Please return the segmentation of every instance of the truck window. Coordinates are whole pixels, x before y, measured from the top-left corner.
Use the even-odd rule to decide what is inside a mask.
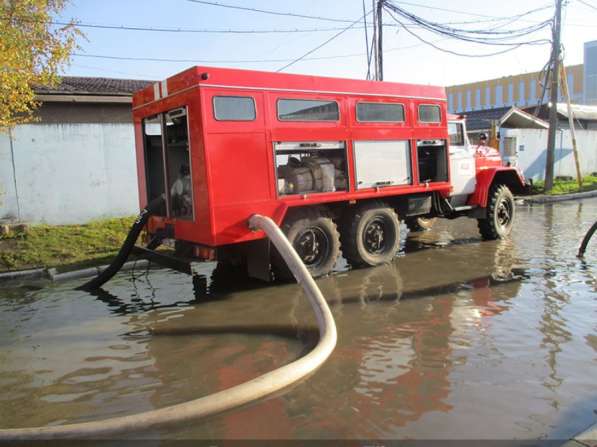
[[[418,112],[419,118],[419,122],[426,123],[441,123],[441,118],[440,107],[436,105],[419,105]]]
[[[278,119],[282,121],[335,121],[339,120],[339,109],[337,101],[310,100],[292,99],[280,99],[277,103],[277,109]]]
[[[359,102],[356,106],[357,121],[362,122],[405,122],[404,106],[402,104],[388,103],[371,103]]]
[[[213,106],[214,118],[219,121],[252,121],[256,119],[256,111],[254,99],[252,97],[230,96],[213,96]]]
[[[455,146],[464,146],[464,142],[463,125],[459,123],[449,123],[448,126],[449,141],[450,145]]]

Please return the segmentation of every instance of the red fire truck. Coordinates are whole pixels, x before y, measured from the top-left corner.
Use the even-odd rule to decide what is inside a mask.
[[[353,266],[372,266],[390,261],[398,250],[401,219],[411,226],[427,224],[425,219],[467,216],[478,219],[480,233],[485,240],[508,236],[514,219],[513,192],[523,191],[524,179],[517,169],[503,166],[498,152],[490,148],[468,145],[464,120],[447,114],[445,90],[440,87],[206,67],[194,67],[135,93],[133,101],[140,202],[142,208],[155,198],[165,197],[163,204],[148,220],[147,231],[152,240],[174,239],[178,256],[199,260],[215,260],[246,265],[250,276],[270,280],[272,271],[281,278],[289,274],[283,263],[262,232],[251,231],[247,221],[254,212],[271,217],[283,230],[314,277],[329,274],[341,253]]]

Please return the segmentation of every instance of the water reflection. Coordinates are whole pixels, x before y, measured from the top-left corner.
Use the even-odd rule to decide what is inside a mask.
[[[440,222],[436,231],[417,234],[405,242],[405,254],[391,264],[369,269],[344,270],[318,281],[332,308],[339,332],[338,347],[327,364],[311,378],[279,396],[199,423],[151,434],[169,438],[477,438],[534,438],[557,433],[559,437],[577,431],[590,421],[580,412],[568,417],[573,408],[595,408],[594,389],[596,338],[594,321],[596,288],[594,255],[590,253],[584,266],[574,256],[583,226],[597,213],[597,200],[573,205],[521,209],[512,241],[480,242],[472,221]],[[299,357],[317,341],[316,323],[300,288],[292,284],[265,284],[247,279],[240,271],[206,265],[204,288],[198,295],[187,276],[164,270],[152,270],[120,275],[94,296],[72,291],[69,283],[41,289],[6,288],[0,301],[0,422],[5,427],[87,420],[162,407],[214,392],[252,378]]]

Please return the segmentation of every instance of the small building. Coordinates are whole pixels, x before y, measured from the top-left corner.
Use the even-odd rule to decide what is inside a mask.
[[[480,133],[489,133],[494,125],[499,131],[499,148],[505,162],[519,166],[527,177],[536,180],[543,179],[545,172],[549,106],[545,105],[538,107],[530,107],[522,109],[515,107],[476,111],[465,113],[470,141],[476,145]],[[582,175],[597,173],[597,106],[589,106],[572,104],[572,109]],[[563,177],[575,177],[576,173],[568,115],[567,104],[557,103],[558,125],[556,140],[554,174]]]
[[[58,224],[83,223],[93,219],[135,214],[138,210],[138,192],[133,124],[131,107],[132,93],[145,87],[150,81],[123,79],[76,77],[63,77],[60,85],[55,88],[38,87],[34,90],[42,104],[36,113],[38,121],[28,124],[18,125],[7,133],[0,133],[0,220]]]

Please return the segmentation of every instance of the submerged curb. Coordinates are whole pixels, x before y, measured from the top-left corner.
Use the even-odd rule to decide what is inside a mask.
[[[561,447],[597,447],[597,423],[594,424],[586,430],[576,435]]]
[[[592,191],[587,191],[583,192],[566,194],[558,195],[539,195],[523,197],[517,198],[521,200],[525,203],[546,203],[564,201],[578,199],[588,198],[593,197],[597,197],[597,189]]]
[[[41,268],[17,271],[12,271],[0,273],[0,282],[5,281],[19,279],[37,279],[41,278],[48,279],[52,281],[60,281],[95,276],[99,274],[104,269],[108,267],[108,265],[102,265],[98,266],[60,273],[57,272],[56,268]],[[130,270],[134,268],[146,267],[149,262],[145,259],[138,259],[140,260],[126,262],[121,269],[123,271]]]

